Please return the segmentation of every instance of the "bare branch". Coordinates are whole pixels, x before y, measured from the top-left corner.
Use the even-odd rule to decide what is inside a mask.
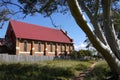
[[[24,11],[25,11],[25,9],[19,5],[15,3],[13,3],[10,1],[6,1],[2,0],[3,3],[6,4],[10,4],[14,5],[18,7]]]
[[[52,24],[56,29],[58,27],[53,21],[52,17],[50,16],[49,16]]]

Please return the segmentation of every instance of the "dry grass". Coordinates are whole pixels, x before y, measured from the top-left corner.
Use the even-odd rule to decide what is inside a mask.
[[[68,80],[73,76],[74,76],[77,71],[83,71],[89,67],[92,63],[93,62],[88,61],[88,62],[69,60],[55,60],[53,61],[45,61],[37,63],[5,63],[0,64],[0,80]]]

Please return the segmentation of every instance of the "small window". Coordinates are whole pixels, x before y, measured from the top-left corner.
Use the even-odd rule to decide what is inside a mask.
[[[54,44],[50,43],[50,52],[53,52],[53,45]]]
[[[62,44],[60,44],[60,52],[62,52]]]
[[[27,51],[27,41],[24,41],[24,51]]]
[[[41,42],[38,42],[38,52],[41,52]]]

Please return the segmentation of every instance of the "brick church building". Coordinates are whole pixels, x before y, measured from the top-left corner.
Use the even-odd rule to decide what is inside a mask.
[[[61,30],[49,28],[41,26],[30,24],[26,23],[13,20],[12,19],[9,23],[5,38],[5,44],[9,49],[10,50],[9,54],[13,54],[20,55],[22,54],[27,55],[39,55],[54,56],[67,55],[69,54],[74,50],[73,41],[67,34],[67,33],[60,29]]]

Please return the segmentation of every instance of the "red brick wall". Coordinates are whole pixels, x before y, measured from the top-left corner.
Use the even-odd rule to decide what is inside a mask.
[[[16,46],[19,51],[15,54],[21,54],[28,55],[32,54],[33,55],[39,55],[43,56],[45,51],[48,52],[46,54],[47,56],[51,56],[55,55],[56,51],[58,56],[60,55],[63,55],[65,51],[65,48],[67,52],[69,55],[70,51],[73,51],[74,47],[73,49],[73,44],[58,43],[52,42],[38,41],[34,41],[33,48],[32,48],[31,44],[32,46],[32,40],[19,39],[19,41],[18,39],[19,45]],[[24,41],[27,41],[27,50],[25,53],[24,48]],[[38,51],[38,42],[42,43],[41,44],[41,52]],[[52,48],[53,52],[50,51],[50,44],[52,44]],[[60,44],[62,44],[62,53],[60,50]],[[31,49],[32,51],[34,53],[31,53]],[[46,44],[46,49],[45,47]]]

